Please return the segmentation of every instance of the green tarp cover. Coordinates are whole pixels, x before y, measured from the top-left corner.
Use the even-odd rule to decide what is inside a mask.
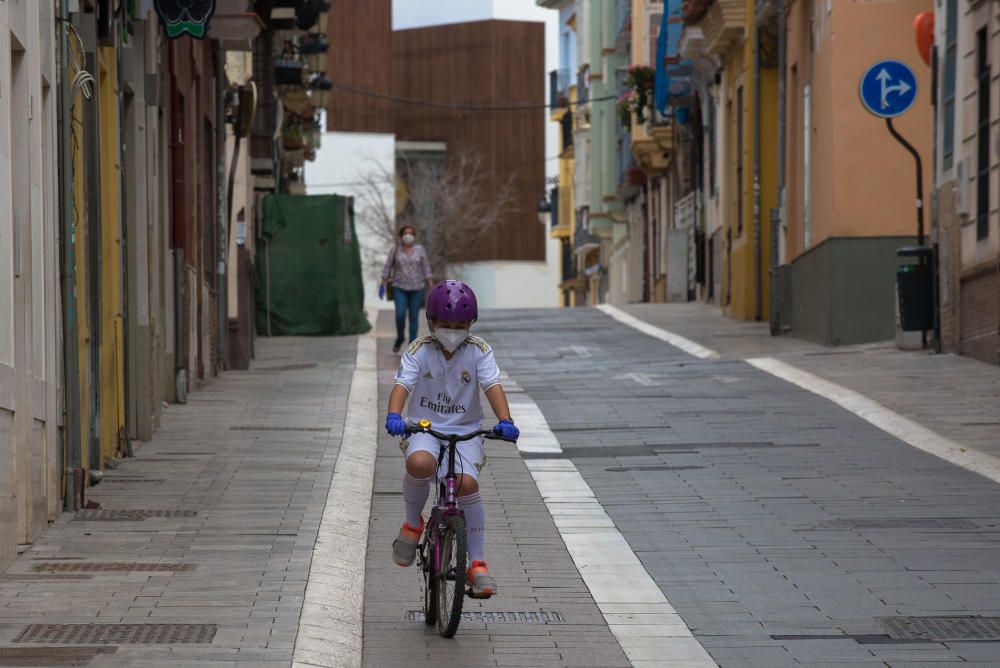
[[[312,335],[316,336],[360,334],[369,331],[370,327],[363,309],[363,289],[360,251],[354,224],[353,199],[341,196],[270,195],[263,202],[263,222],[258,244],[257,329],[260,335]]]

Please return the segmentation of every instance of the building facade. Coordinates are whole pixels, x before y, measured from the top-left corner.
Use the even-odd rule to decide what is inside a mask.
[[[992,364],[1000,364],[1000,199],[998,183],[997,122],[1000,117],[1000,105],[997,101],[1000,41],[996,28],[1000,13],[997,2],[969,2],[954,0],[937,0],[934,4],[938,75],[936,140],[934,162],[936,186],[936,224],[933,234],[939,250],[939,297],[942,346],[945,351],[968,355]]]

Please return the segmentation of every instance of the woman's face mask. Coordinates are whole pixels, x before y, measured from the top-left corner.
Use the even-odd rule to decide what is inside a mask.
[[[408,246],[413,244],[415,241],[415,235],[409,233],[405,233],[407,234],[402,235],[402,240],[403,244]]]
[[[469,328],[455,329],[450,329],[438,326],[434,331],[434,337],[445,351],[452,353],[465,342],[469,335]]]

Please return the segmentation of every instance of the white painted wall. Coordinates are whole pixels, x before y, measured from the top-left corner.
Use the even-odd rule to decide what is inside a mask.
[[[546,308],[559,306],[559,291],[552,288],[559,284],[559,264],[554,261],[544,262],[489,261],[456,265],[452,268],[452,276],[468,283],[476,293],[480,308]],[[558,240],[547,239],[547,258],[558,258],[560,250]]]

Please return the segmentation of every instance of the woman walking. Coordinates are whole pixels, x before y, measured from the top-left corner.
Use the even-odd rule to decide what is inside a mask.
[[[396,338],[393,348],[394,353],[399,351],[404,341],[404,332],[407,315],[409,315],[409,342],[417,338],[419,322],[419,311],[424,302],[425,288],[430,289],[433,285],[431,269],[427,254],[423,246],[416,243],[416,229],[408,225],[401,228],[399,232],[400,242],[390,252],[383,271],[380,293],[390,292],[395,305],[396,323]]]

